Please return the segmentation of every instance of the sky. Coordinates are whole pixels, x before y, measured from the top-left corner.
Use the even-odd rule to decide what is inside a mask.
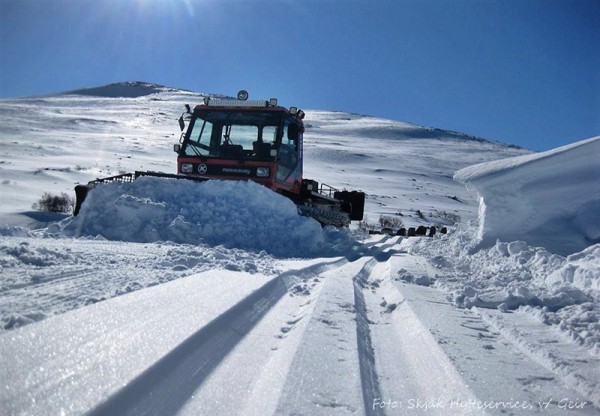
[[[462,132],[539,151],[600,135],[600,0],[0,0],[0,98],[35,96],[125,81],[144,81],[200,92],[234,95],[241,89],[249,90],[250,100],[277,97],[281,105],[312,109],[346,111]]]

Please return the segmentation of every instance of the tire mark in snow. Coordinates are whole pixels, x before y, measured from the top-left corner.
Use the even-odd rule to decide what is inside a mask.
[[[451,404],[486,403],[498,404],[495,408],[481,409],[481,413],[492,414],[512,413],[521,415],[542,414],[561,416],[570,413],[591,415],[597,413],[590,402],[583,408],[571,411],[558,407],[558,400],[568,398],[582,402],[586,400],[557,374],[530,357],[519,346],[519,336],[535,340],[560,340],[560,334],[556,334],[539,322],[533,321],[530,327],[519,321],[518,328],[527,330],[516,334],[500,330],[480,316],[485,313],[503,319],[507,330],[520,313],[506,314],[497,311],[457,309],[455,305],[446,300],[446,293],[438,289],[393,281],[394,286],[403,300],[392,314],[381,315],[381,320],[371,313],[371,320],[384,324],[371,327],[376,350],[376,359],[383,397],[402,400],[407,413],[417,413],[420,398],[422,405],[427,406],[427,398],[437,407],[422,408],[422,413],[444,416],[451,414],[480,414],[471,406],[454,406]],[[511,403],[520,403],[527,407],[511,409],[502,407]],[[411,260],[401,255],[396,261],[410,264]],[[594,369],[589,360],[585,365],[588,373]],[[557,353],[564,364],[572,360]],[[552,403],[546,408],[540,408],[542,402]],[[382,286],[389,297],[391,288]],[[588,374],[587,381],[599,379]],[[373,305],[370,296],[366,296],[368,305]],[[543,332],[538,335],[536,328]]]
[[[327,273],[323,276],[325,283],[320,293],[295,355],[277,407],[276,414],[365,414],[371,416],[385,415],[384,409],[372,406],[376,398],[381,398],[379,379],[375,366],[375,356],[371,338],[371,322],[367,316],[367,306],[363,290],[377,284],[371,281],[371,274],[375,265],[388,260],[390,256],[399,251],[393,249],[394,244],[377,244],[364,248],[357,258],[349,258],[350,262],[346,266]]]
[[[274,414],[299,415],[362,414],[363,407],[358,354],[356,350],[356,314],[354,306],[353,278],[366,262],[363,258],[355,262],[351,262],[338,269],[322,274],[323,283],[301,334],[301,339],[295,340],[297,344]]]
[[[551,345],[559,345],[568,341],[544,325],[523,314],[514,313],[521,320],[511,323],[512,316],[505,316],[498,312],[474,308],[475,313],[479,315],[484,322],[499,333],[522,353],[557,376],[564,384],[578,392],[592,402],[596,409],[600,409],[600,359],[584,352],[581,347],[570,345],[571,352],[579,350],[581,356],[586,357],[582,363],[562,355],[560,347],[555,347]],[[545,343],[545,347],[541,347]]]
[[[377,260],[374,258],[367,262],[353,280],[354,288],[354,297],[356,316],[357,341],[364,407],[366,415],[372,416],[385,414],[380,407],[373,406],[375,399],[382,397],[375,365],[375,357],[370,330],[370,322],[367,315],[367,308],[363,290],[368,284],[368,279]]]
[[[297,281],[307,278],[347,263],[347,259],[343,258],[330,262],[318,263],[303,269],[288,271],[270,280],[260,288],[195,333],[107,400],[88,414],[92,416],[141,414],[156,415],[175,415],[185,404],[199,386],[203,384],[213,371],[244,337],[288,291]]]
[[[292,289],[274,305],[255,327],[236,345],[234,353],[230,354],[224,359],[210,376],[210,380],[200,386],[179,413],[183,415],[238,415],[259,416],[275,414],[282,389],[286,382],[293,359],[303,338],[315,306],[327,279],[323,274],[302,277],[302,281],[292,287],[303,286],[308,290],[298,294]],[[321,401],[325,405],[331,404],[325,396]],[[335,264],[347,264],[343,259]],[[294,281],[300,280],[295,276]]]

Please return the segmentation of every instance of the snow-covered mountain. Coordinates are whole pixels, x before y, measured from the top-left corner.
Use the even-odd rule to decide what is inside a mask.
[[[539,230],[538,224],[574,224],[573,215],[593,222],[599,196],[593,176],[599,169],[594,155],[600,138],[542,154],[457,133],[363,115],[306,109],[305,176],[337,187],[366,191],[368,223],[377,223],[381,215],[393,216],[408,226],[439,224],[452,226],[449,235],[421,238],[361,234],[357,231],[323,229],[310,219],[298,217],[291,202],[253,183],[174,184],[166,179],[149,178],[93,191],[81,217],[55,216],[30,210],[44,192],[71,194],[74,184],[133,170],[176,171],[172,145],[179,140],[178,118],[185,104],[196,105],[207,95],[135,81],[47,96],[0,101],[0,387],[1,414],[228,414],[363,414],[367,415],[396,414],[597,414],[600,407],[600,251],[596,225],[576,228],[577,234],[563,234],[568,242],[588,241],[589,247],[568,256],[559,255],[560,239],[549,240]],[[559,210],[541,206],[558,176],[562,193],[551,201]],[[532,206],[535,219],[533,224],[522,213]],[[536,247],[514,239],[534,236]],[[556,176],[556,159],[564,174]]]
[[[171,146],[179,140],[178,118],[184,110],[184,104],[194,105],[201,102],[205,95],[140,82],[115,84],[44,97],[0,101],[1,166],[2,192],[7,197],[0,207],[0,212],[7,213],[30,210],[32,204],[46,191],[72,193],[74,185],[100,177],[137,170],[149,170],[175,173],[176,157]],[[305,110],[307,130],[305,134],[305,176],[341,188],[362,189],[368,194],[367,217],[376,223],[380,214],[402,214],[406,223],[413,225],[424,221],[414,213],[419,209],[427,221],[435,222],[436,212],[447,212],[467,220],[476,217],[476,205],[473,195],[451,178],[456,170],[477,163],[529,153],[522,149],[457,133],[355,114]]]

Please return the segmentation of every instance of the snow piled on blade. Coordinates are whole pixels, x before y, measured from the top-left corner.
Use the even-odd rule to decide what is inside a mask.
[[[600,136],[542,153],[515,157],[476,165],[459,170],[455,175],[455,179],[476,190],[480,198],[478,237],[485,248],[493,245],[497,239],[504,241],[522,240],[532,245],[542,246],[555,253],[566,255],[580,251],[592,244],[600,242],[600,145]]]
[[[71,236],[101,236],[110,240],[141,242],[171,241],[175,243],[221,245],[255,251],[264,251],[277,256],[309,257],[323,252],[332,247],[333,240],[326,235],[341,233],[323,229],[316,221],[298,215],[295,204],[265,187],[252,182],[214,180],[203,182],[150,177],[142,177],[131,183],[99,184],[90,192],[78,216],[64,221],[61,225],[63,235]]]

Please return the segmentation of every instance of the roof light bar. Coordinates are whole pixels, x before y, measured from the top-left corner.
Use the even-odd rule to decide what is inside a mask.
[[[213,107],[267,107],[269,103],[264,100],[256,100],[246,101],[231,99],[213,99],[205,102],[205,106],[206,105]]]
[[[209,97],[204,97],[203,101],[204,105],[214,107],[227,107],[231,108],[240,107],[258,107],[256,108],[265,107],[276,107],[278,104],[278,98],[270,98],[268,101],[264,100],[254,100],[248,101],[248,92],[244,90],[240,90],[237,95],[237,99],[216,99]]]

